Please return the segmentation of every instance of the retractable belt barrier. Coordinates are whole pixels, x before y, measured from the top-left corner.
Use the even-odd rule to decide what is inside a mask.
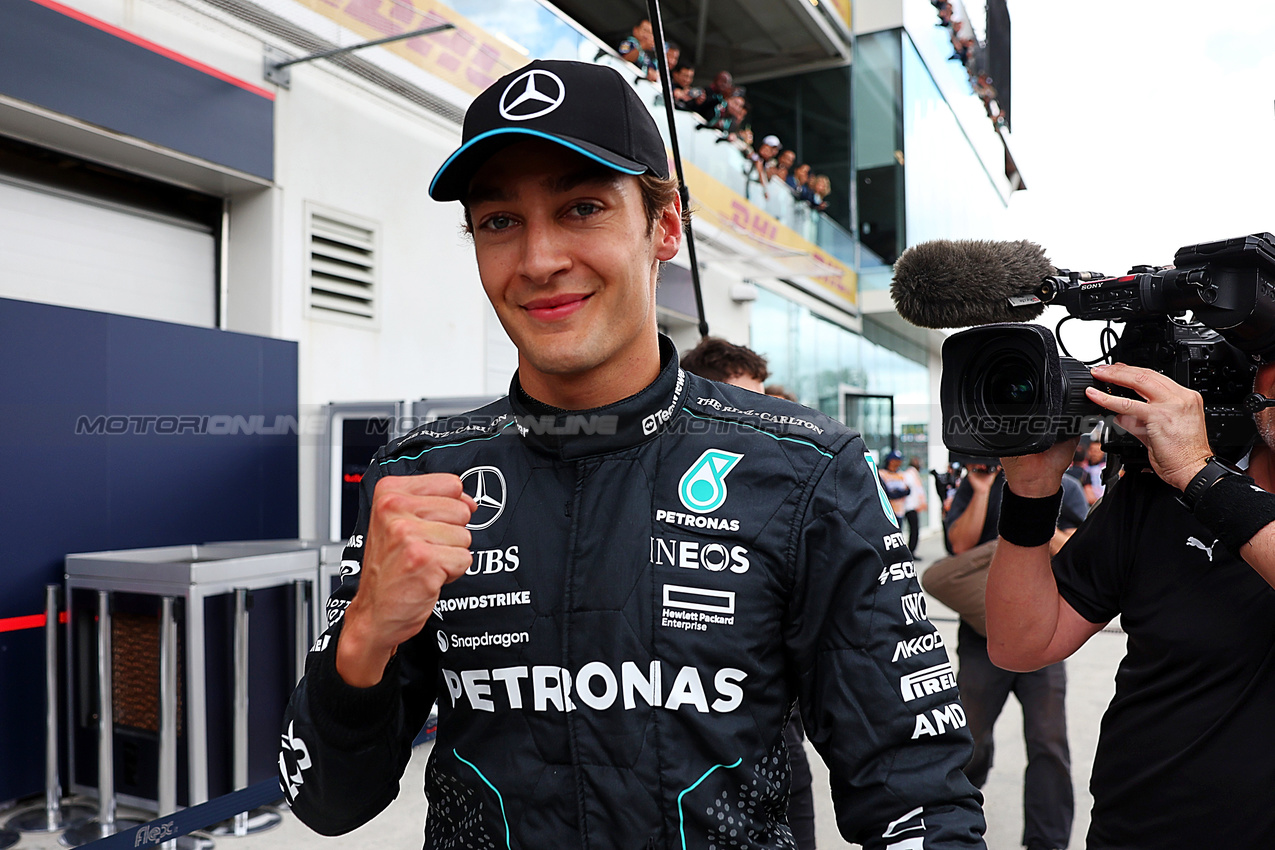
[[[233,818],[237,814],[267,805],[282,798],[278,777],[273,777],[259,783],[169,815],[160,817],[138,827],[131,828],[81,846],[86,850],[125,850],[129,848],[143,848],[156,847],[180,837]]]

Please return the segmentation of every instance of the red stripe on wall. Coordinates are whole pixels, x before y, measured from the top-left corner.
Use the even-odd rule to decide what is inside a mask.
[[[272,101],[276,98],[273,92],[232,76],[210,66],[178,53],[134,34],[52,0],[31,0],[38,4],[149,50]]]
[[[46,614],[40,614],[8,618],[0,618],[0,633],[14,631],[38,628],[44,628],[46,621]],[[60,612],[59,617],[59,622],[64,624],[67,620],[66,612]]]

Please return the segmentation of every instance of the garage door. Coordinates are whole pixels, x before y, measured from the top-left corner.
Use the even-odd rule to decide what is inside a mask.
[[[46,303],[209,327],[217,325],[217,241],[209,226],[0,174],[0,297]]]

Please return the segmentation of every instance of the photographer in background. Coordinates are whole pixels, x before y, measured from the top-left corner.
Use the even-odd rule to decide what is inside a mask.
[[[1066,671],[1062,661],[1031,672],[1014,672],[999,668],[989,658],[987,637],[978,630],[982,606],[975,611],[959,610],[957,683],[974,739],[974,752],[964,770],[974,787],[982,788],[988,777],[994,754],[994,725],[1012,692],[1023,709],[1023,731],[1027,754],[1027,766],[1024,778],[1024,845],[1030,850],[1051,850],[1068,846],[1074,817],[1074,799],[1065,713]],[[995,459],[971,458],[966,477],[961,481],[947,514],[946,527],[953,553],[957,555],[996,540],[1003,496],[1004,477]],[[1062,509],[1055,514],[1050,553],[1059,551],[1085,519],[1088,506],[1081,485],[1072,478],[1063,483]]]
[[[1275,780],[1275,724],[1275,524],[1275,415],[1268,409],[1255,415],[1260,437],[1249,453],[1246,476],[1214,458],[1208,441],[1202,396],[1155,371],[1118,363],[1092,369],[1098,381],[1134,390],[1139,398],[1118,397],[1089,387],[1087,398],[1117,415],[1114,422],[1146,444],[1151,468],[1134,470],[1113,482],[1080,531],[1052,560],[1050,546],[1063,478],[1078,441],[1062,441],[1040,454],[1003,458],[1006,477],[999,527],[1001,538],[990,566],[986,596],[989,655],[998,666],[1020,671],[1036,670],[1067,658],[1118,614],[1128,635],[1127,652],[1116,675],[1116,693],[1104,717],[1091,782],[1094,800],[1088,848],[1266,848],[1275,836],[1275,807],[1270,806]],[[1275,363],[1259,368],[1253,389],[1268,398],[1275,387]]]

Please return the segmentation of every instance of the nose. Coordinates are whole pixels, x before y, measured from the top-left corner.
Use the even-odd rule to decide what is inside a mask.
[[[520,274],[535,285],[551,282],[554,276],[570,268],[571,262],[564,236],[552,222],[538,221],[528,221],[525,226],[523,247],[520,266]]]

